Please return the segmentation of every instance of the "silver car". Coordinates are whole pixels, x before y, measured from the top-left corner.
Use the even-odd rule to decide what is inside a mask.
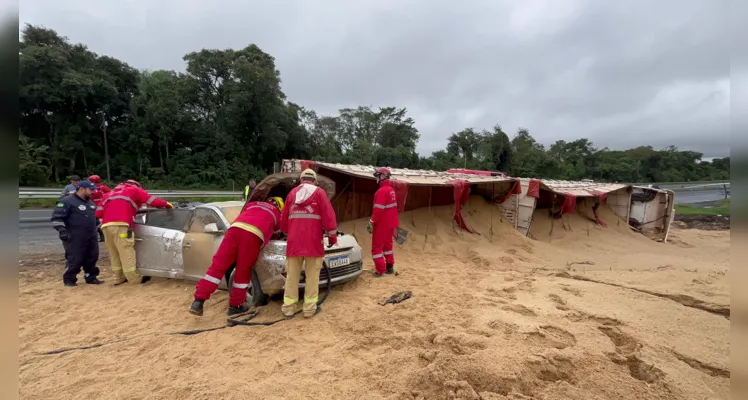
[[[138,213],[134,230],[138,270],[143,275],[198,281],[211,265],[213,256],[219,247],[226,231],[242,210],[244,203],[240,201],[230,201],[203,204],[184,208],[144,210]],[[248,288],[248,303],[257,306],[267,304],[269,296],[282,293],[285,285],[286,243],[284,239],[268,241],[252,270],[251,282]],[[320,286],[326,286],[329,278],[334,286],[357,278],[362,273],[362,250],[353,236],[339,232],[337,245],[327,249],[325,237],[325,263],[329,269],[329,277],[323,268],[320,278]],[[223,290],[231,286],[234,268],[230,268],[220,286]],[[300,287],[304,287],[304,276],[302,272]]]

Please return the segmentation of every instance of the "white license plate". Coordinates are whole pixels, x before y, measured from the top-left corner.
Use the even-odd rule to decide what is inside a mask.
[[[334,268],[344,266],[350,264],[350,260],[349,256],[338,256],[336,257],[332,257],[328,258],[327,263],[328,267],[330,268]]]

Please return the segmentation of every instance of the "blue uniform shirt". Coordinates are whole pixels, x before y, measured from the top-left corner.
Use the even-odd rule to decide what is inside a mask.
[[[53,211],[51,220],[53,227],[57,230],[66,229],[73,240],[97,235],[97,229],[98,221],[95,216],[96,206],[91,200],[84,200],[77,195],[73,194],[62,198],[58,201]]]
[[[71,194],[76,192],[77,191],[77,187],[76,186],[72,184],[69,184],[64,187],[63,192],[62,194],[65,195]]]

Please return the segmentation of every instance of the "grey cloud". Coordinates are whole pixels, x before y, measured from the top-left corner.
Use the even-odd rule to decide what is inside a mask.
[[[275,57],[288,99],[327,115],[340,108],[360,105],[408,107],[422,135],[419,151],[425,154],[444,147],[447,136],[466,127],[489,128],[498,123],[509,133],[522,125],[542,143],[588,137],[599,147],[624,148],[642,145],[663,147],[671,144],[703,152],[707,158],[729,154],[730,78],[730,55],[728,27],[729,1],[675,0],[614,2],[591,0],[466,1],[457,3],[443,0],[379,1],[371,0],[279,3],[266,1],[260,6],[232,1],[135,1],[110,3],[87,1],[68,3],[38,1],[21,7],[21,21],[48,26],[98,52],[118,57],[137,67],[153,69],[183,69],[182,55],[203,48],[238,48],[254,42]]]

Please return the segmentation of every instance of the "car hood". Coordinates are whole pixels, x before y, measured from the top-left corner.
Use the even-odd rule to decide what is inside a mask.
[[[338,245],[329,249],[327,247],[327,238],[325,237],[323,241],[326,251],[334,252],[335,249],[346,248],[352,248],[360,251],[360,247],[355,238],[349,234],[338,235]],[[285,255],[287,244],[286,240],[271,240],[266,244],[264,251],[281,255]]]

